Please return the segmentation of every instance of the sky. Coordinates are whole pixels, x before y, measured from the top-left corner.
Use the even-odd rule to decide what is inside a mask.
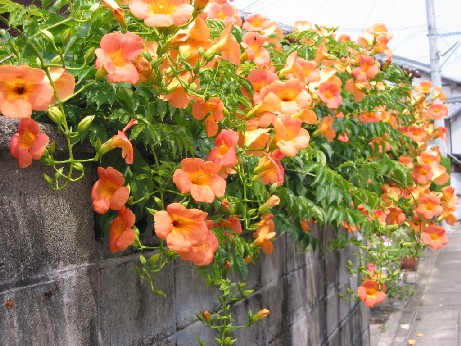
[[[354,40],[365,28],[377,23],[384,23],[394,36],[389,45],[396,55],[427,64],[430,64],[429,40],[427,34],[426,0],[234,0],[231,4],[245,12],[265,14],[271,20],[293,26],[296,20],[306,20],[316,24],[328,26],[339,26],[338,33],[348,33]],[[442,76],[449,77],[461,81],[461,0],[434,0],[437,32],[438,32],[437,47],[439,52]]]

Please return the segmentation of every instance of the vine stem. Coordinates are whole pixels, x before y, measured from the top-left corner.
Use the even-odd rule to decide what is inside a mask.
[[[15,54],[10,54],[9,56],[5,57],[6,58],[0,60],[0,64],[1,64],[10,59],[15,56],[13,55]]]
[[[45,61],[37,46],[28,38],[27,38],[23,32],[19,33],[25,38],[27,42],[32,48],[35,52],[40,61],[44,71],[53,89],[54,94],[57,105],[62,114],[60,128],[66,137],[67,145],[68,147],[69,159],[68,159],[70,163],[74,162],[73,152],[72,148],[73,148],[69,134],[69,129],[65,112],[62,102],[59,97],[56,86],[52,78],[49,70],[46,65]],[[65,183],[61,186],[56,186],[56,190],[61,190],[65,188],[69,183],[72,178],[73,170],[74,169],[72,164],[70,164],[69,171]]]
[[[71,21],[73,19],[70,17],[51,25],[43,30],[49,30],[66,23],[67,22]],[[40,30],[33,35],[29,38],[31,39],[35,37],[41,33]]]
[[[241,163],[238,167],[238,173],[243,186],[243,197],[244,201],[248,201],[247,196],[247,186],[246,182],[244,169],[242,164]],[[243,205],[243,218],[245,229],[248,229],[248,212],[247,203],[245,202]]]
[[[84,86],[80,88],[80,89],[70,96],[69,97],[68,99],[72,98],[79,94],[89,87],[97,83],[95,82],[97,81],[93,81]]]

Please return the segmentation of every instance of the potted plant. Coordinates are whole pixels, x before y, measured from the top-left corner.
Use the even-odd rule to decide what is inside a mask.
[[[391,239],[392,245],[395,250],[400,262],[400,269],[414,271],[416,271],[423,249],[424,248],[418,239],[417,235],[408,226],[402,226],[397,228],[393,234]]]

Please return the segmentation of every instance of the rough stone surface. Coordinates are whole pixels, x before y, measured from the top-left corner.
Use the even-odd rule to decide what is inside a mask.
[[[0,224],[2,235],[0,246],[0,345],[18,345],[195,345],[200,337],[209,345],[213,344],[214,335],[197,320],[195,315],[206,309],[213,313],[218,307],[217,290],[206,287],[194,266],[180,261],[169,264],[156,280],[156,285],[166,293],[166,297],[154,296],[147,282],[141,282],[136,273],[139,256],[132,251],[115,255],[107,252],[107,239],[96,240],[93,215],[89,195],[95,176],[90,167],[84,179],[60,192],[51,191],[43,182],[42,176],[46,169],[36,161],[26,170],[18,170],[16,161],[8,153],[9,140],[16,130],[17,121],[0,117]],[[349,251],[326,253],[318,252],[298,253],[287,235],[278,237],[273,256],[262,255],[259,264],[251,266],[248,286],[256,291],[232,307],[237,323],[245,324],[248,308],[255,312],[263,308],[271,309],[270,315],[249,329],[242,329],[235,333],[239,345],[369,345],[368,314],[357,302],[344,302],[337,298],[353,282],[345,272],[345,261],[354,256]],[[334,230],[315,230],[325,246],[334,235]],[[151,235],[142,235],[150,240]]]
[[[93,214],[91,210],[89,194],[81,195],[82,190],[89,191],[91,183],[87,180],[78,185],[74,184],[64,191],[54,192],[43,182],[42,176],[43,172],[39,163],[34,162],[29,169],[21,170],[16,167],[17,163],[6,153],[0,151],[0,214],[3,240],[0,244],[0,289],[15,287],[18,283],[29,284],[40,281],[42,276],[49,274],[51,270],[67,269],[71,266],[94,261],[97,257],[97,244],[94,240],[93,221]]]

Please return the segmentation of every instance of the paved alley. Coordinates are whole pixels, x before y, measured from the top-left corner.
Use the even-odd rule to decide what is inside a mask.
[[[404,301],[393,300],[374,311],[375,320],[371,325],[371,346],[461,346],[461,224],[447,232],[449,243],[438,251],[428,249],[420,262],[416,272],[407,272],[408,283],[416,288],[416,295]],[[387,322],[379,322],[383,317]]]
[[[421,274],[417,295],[407,306],[408,310],[415,312],[415,319],[411,326],[409,339],[410,343],[419,346],[456,346],[461,345],[461,229],[459,225],[456,229],[448,232],[449,243],[439,251],[431,251],[430,255],[426,257],[426,261],[421,261],[419,270]]]

